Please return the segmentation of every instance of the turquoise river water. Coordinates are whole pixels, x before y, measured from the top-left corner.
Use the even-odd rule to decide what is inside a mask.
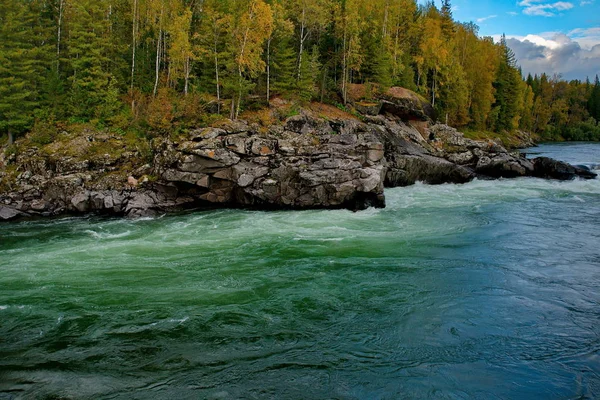
[[[237,210],[202,211],[189,214],[138,220],[75,218],[0,224],[0,399],[367,399],[600,399],[600,180],[561,182],[526,178],[513,180],[477,181],[464,185],[416,186],[386,190],[388,207],[355,213],[347,211],[264,212]],[[530,151],[590,166],[600,164],[599,144],[545,145]]]

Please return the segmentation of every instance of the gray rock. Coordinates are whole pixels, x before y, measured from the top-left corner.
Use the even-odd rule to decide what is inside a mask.
[[[475,171],[479,174],[495,178],[512,178],[530,175],[533,171],[533,165],[527,160],[523,158],[513,156],[507,153],[489,153],[491,154],[480,158],[476,166]]]
[[[151,216],[156,214],[156,210],[154,209],[157,205],[156,199],[151,196],[147,193],[141,192],[135,192],[129,200],[125,209],[126,216],[130,217],[134,217]]]
[[[239,178],[237,182],[240,187],[244,188],[251,185],[255,180],[255,177],[249,174],[242,174]]]
[[[50,162],[35,149],[25,150],[15,162],[21,174],[15,184],[16,189],[0,197],[0,220],[14,219],[28,211],[37,215],[56,214],[67,211],[87,212],[94,211],[138,217],[180,208],[213,205],[248,206],[262,208],[337,208],[360,209],[385,206],[384,186],[407,186],[419,181],[431,184],[468,182],[477,176],[496,177],[536,176],[565,179],[575,176],[594,177],[593,173],[564,164],[541,159],[532,162],[517,154],[512,154],[496,142],[479,142],[468,139],[455,129],[442,125],[428,126],[428,112],[418,96],[398,90],[382,100],[392,104],[394,116],[370,116],[362,122],[352,118],[345,120],[327,120],[304,114],[288,118],[284,124],[274,125],[265,132],[242,121],[229,121],[216,128],[195,129],[184,141],[173,142],[169,137],[155,140],[153,149],[155,157],[152,165],[137,166],[129,164],[130,155],[101,164],[80,165],[81,160],[67,157]],[[138,186],[125,184],[129,175],[139,177],[149,175]],[[413,120],[408,124],[399,119],[408,115]],[[419,109],[406,111],[411,106]],[[414,118],[423,120],[417,124]]]
[[[220,136],[226,135],[227,133],[225,130],[217,128],[207,127],[209,128],[197,129],[190,132],[190,136],[193,141],[200,141],[208,139],[214,139]]]
[[[32,202],[31,201],[30,208],[33,210],[38,212],[42,212],[48,210],[49,206],[48,202],[42,199],[39,199]]]
[[[96,211],[100,211],[104,209],[105,199],[105,195],[102,193],[96,192],[92,192],[90,195],[90,203],[91,209]]]
[[[533,176],[548,179],[567,180],[571,180],[578,177],[585,179],[594,179],[598,175],[587,169],[571,165],[567,163],[555,160],[545,157],[538,157],[532,161],[533,163]]]
[[[23,216],[28,215],[24,213],[13,208],[0,205],[0,220],[7,221],[13,220],[17,218]]]
[[[73,197],[72,196],[71,203],[72,207],[77,211],[82,213],[90,211],[90,192],[86,191],[78,194]]]

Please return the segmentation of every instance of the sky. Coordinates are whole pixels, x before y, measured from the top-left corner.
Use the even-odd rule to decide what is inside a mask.
[[[455,20],[463,22],[474,22],[480,27],[479,36],[491,36],[498,41],[502,34],[506,35],[508,45],[512,48],[525,75],[545,72],[550,75],[559,74],[566,80],[576,79],[585,80],[587,76],[593,81],[596,75],[600,75],[600,0],[451,0]],[[436,6],[440,6],[442,1],[436,0]]]

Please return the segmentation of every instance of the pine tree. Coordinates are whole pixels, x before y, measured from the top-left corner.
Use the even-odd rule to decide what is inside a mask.
[[[314,45],[309,57],[304,57],[301,66],[301,78],[297,85],[297,92],[301,99],[308,101],[313,99],[317,92],[317,84],[320,74],[319,74],[321,66],[319,59],[319,52],[317,46]]]
[[[600,80],[597,74],[596,76],[594,85],[591,91],[590,96],[588,102],[588,111],[591,117],[592,117],[597,121],[595,122],[600,122]]]
[[[99,106],[104,103],[113,77],[111,68],[112,64],[111,54],[113,44],[110,36],[109,5],[106,0],[81,0],[76,4],[71,5],[69,35],[67,42],[69,54],[69,62],[72,73],[69,79],[71,83],[70,103],[72,115],[83,118],[106,117],[99,112]]]
[[[25,2],[9,0],[0,0],[0,65],[0,132],[8,133],[9,143],[12,143],[15,135],[23,133],[30,128],[34,121],[33,116],[35,111],[40,105],[40,84],[39,79],[47,74],[47,69],[43,62],[48,60],[48,46],[42,43],[48,38],[40,37],[43,31],[36,29],[40,24],[38,17],[33,11],[36,2]]]
[[[442,6],[440,10],[442,26],[442,31],[444,36],[446,40],[451,40],[455,33],[455,27],[453,19],[452,8],[450,0],[442,0]]]
[[[518,127],[519,105],[521,100],[520,95],[519,86],[521,79],[519,72],[515,67],[516,63],[514,52],[507,45],[505,36],[503,34],[499,47],[500,61],[494,85],[496,92],[496,101],[494,106],[497,110],[497,118],[494,125],[495,131],[512,131]]]
[[[390,88],[393,84],[393,77],[392,60],[388,52],[386,52],[383,46],[379,46],[372,59],[373,65],[373,81],[379,85],[382,91],[385,91]]]
[[[273,31],[271,35],[267,40],[267,47],[265,52],[266,60],[267,102],[270,98],[272,92],[279,94],[283,93],[287,94],[291,93],[296,84],[296,56],[293,45],[294,26],[293,22],[288,19],[283,5],[280,1],[276,1],[271,5],[274,20]]]
[[[272,91],[279,94],[290,94],[296,86],[296,78],[295,74],[296,68],[296,55],[293,47],[292,40],[288,37],[283,36],[281,37],[276,37],[272,45],[271,62],[271,83]]]

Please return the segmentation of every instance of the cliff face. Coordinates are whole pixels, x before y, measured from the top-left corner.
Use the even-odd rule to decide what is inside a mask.
[[[0,196],[0,220],[8,220],[25,216],[71,214],[94,212],[135,217],[160,213],[170,210],[199,207],[250,207],[266,209],[347,208],[355,210],[385,206],[384,187],[407,186],[419,181],[432,184],[468,182],[476,177],[485,178],[539,176],[564,179],[579,175],[590,178],[594,175],[562,163],[529,161],[517,153],[511,153],[496,143],[468,140],[449,126],[407,123],[388,111],[393,108],[389,105],[386,115],[365,116],[362,121],[353,118],[327,119],[307,113],[291,117],[265,131],[243,121],[231,121],[220,126],[194,130],[178,140],[164,139],[154,141],[153,161],[145,165],[137,152],[123,151],[114,156],[97,152],[86,159],[30,148],[17,155],[2,155],[4,189]],[[91,133],[80,147],[100,140],[119,146],[118,138]],[[17,179],[8,183],[9,169]],[[561,171],[554,175],[546,170]]]

